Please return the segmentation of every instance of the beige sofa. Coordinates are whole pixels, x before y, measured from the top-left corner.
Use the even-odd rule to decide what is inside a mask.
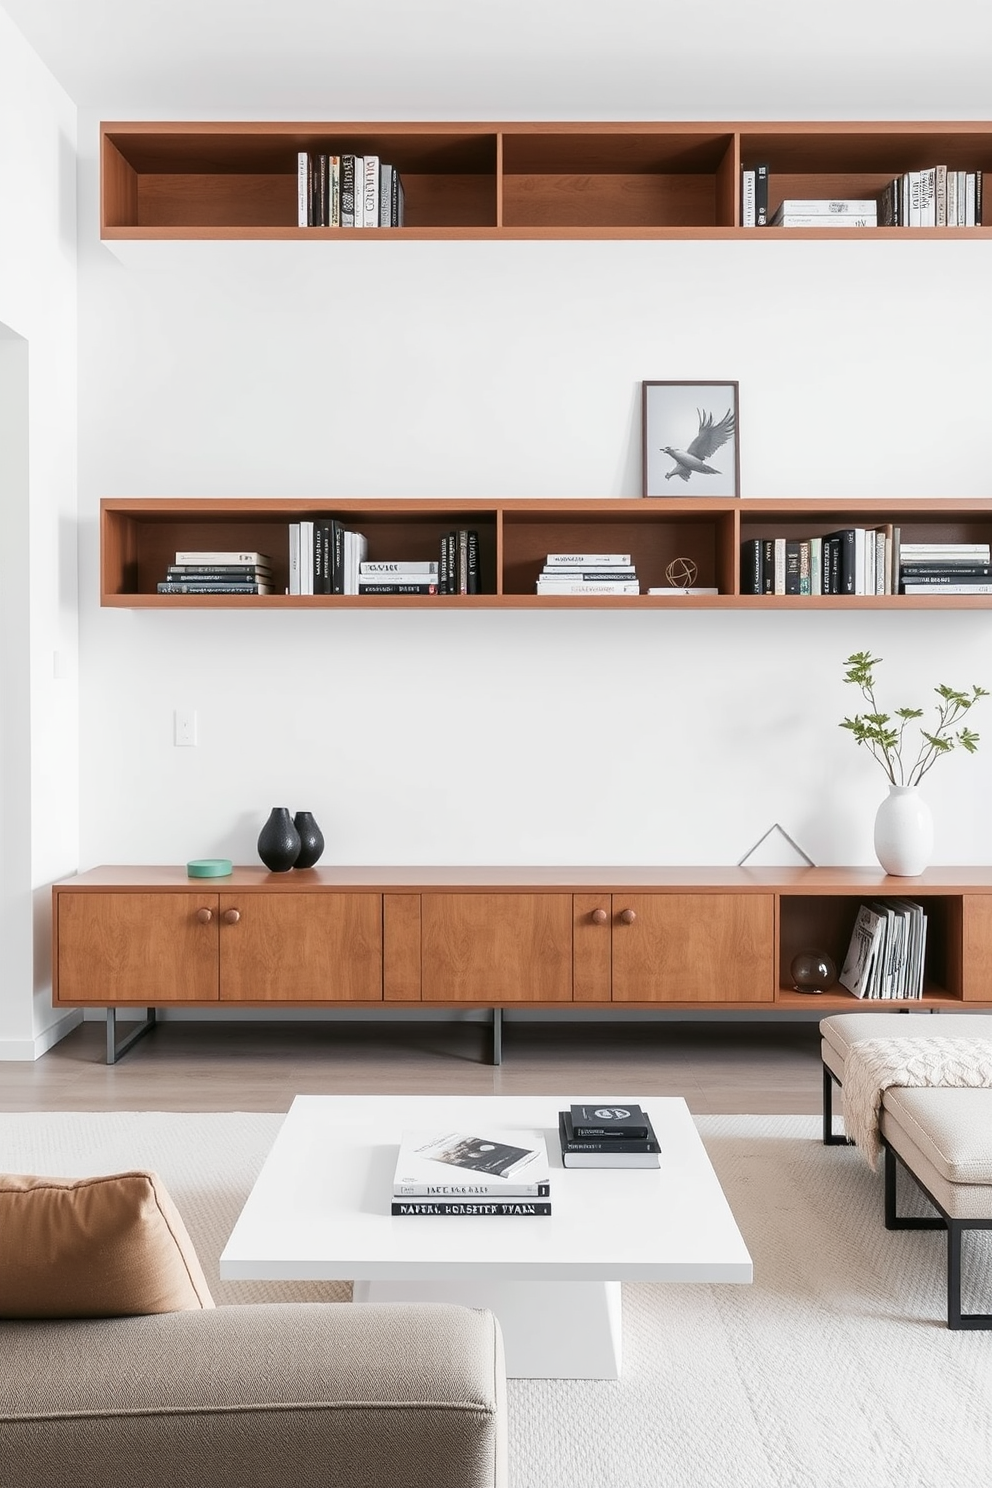
[[[14,1488],[355,1488],[502,1488],[507,1484],[505,1371],[500,1330],[492,1313],[450,1305],[356,1305],[344,1303],[290,1303],[241,1306],[114,1318],[0,1321],[0,1481]]]

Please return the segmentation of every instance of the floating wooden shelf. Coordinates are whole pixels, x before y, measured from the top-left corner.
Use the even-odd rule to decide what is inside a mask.
[[[837,239],[837,229],[740,229],[740,169],[762,161],[769,165],[769,212],[784,198],[877,196],[895,175],[940,163],[957,170],[992,171],[992,123],[733,123],[719,122],[297,123],[104,123],[101,127],[101,234],[104,240],[361,238],[515,239],[756,237]],[[376,154],[399,170],[405,189],[405,227],[354,230],[297,227],[296,169],[298,151]],[[849,229],[842,236],[881,239],[990,236],[989,228]]]
[[[278,498],[105,498],[101,503],[101,604],[132,608],[421,608],[428,606],[466,608],[803,609],[990,609],[992,596],[926,595],[758,596],[740,593],[741,545],[750,538],[819,536],[847,526],[900,525],[903,541],[992,542],[992,499],[820,500],[745,500],[672,497],[625,500],[509,499],[504,501],[393,499],[333,500]],[[368,536],[370,560],[436,559],[440,537],[453,528],[468,527],[478,531],[482,593],[468,596],[289,596],[289,523],[319,517],[336,517]],[[240,549],[266,552],[273,560],[275,593],[267,596],[159,595],[155,589],[179,549]],[[630,552],[643,593],[629,596],[537,596],[535,582],[549,552]],[[697,586],[718,588],[717,595],[650,596],[648,587],[665,587],[668,563],[684,556],[698,564]]]

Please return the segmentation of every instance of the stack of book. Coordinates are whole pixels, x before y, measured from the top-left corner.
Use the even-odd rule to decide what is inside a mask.
[[[299,151],[297,172],[298,227],[339,227],[344,228],[399,227],[404,226],[404,190],[398,171],[375,155],[339,154]]]
[[[549,553],[537,582],[536,591],[538,595],[587,595],[640,594],[640,587],[630,553],[570,554]]]
[[[770,219],[770,225],[794,228],[872,228],[877,226],[877,204],[875,199],[858,199],[836,198],[832,199],[787,199],[782,202]]]
[[[839,982],[860,999],[919,999],[923,996],[927,925],[927,917],[921,905],[914,901],[897,898],[863,903],[859,909]]]
[[[926,227],[969,227],[982,225],[983,172],[950,170],[942,164],[921,170],[907,172],[894,178],[880,195],[879,220],[881,226]]]
[[[559,1132],[563,1165],[567,1167],[596,1168],[658,1168],[660,1164],[660,1146],[647,1114],[638,1104],[605,1102],[598,1104],[574,1104],[559,1113]]]
[[[551,1214],[549,1161],[544,1135],[536,1130],[492,1131],[481,1137],[464,1132],[404,1132],[394,1173],[391,1214],[395,1216],[495,1216],[539,1217]]]
[[[901,543],[899,553],[899,591],[905,594],[992,595],[992,566],[989,543]]]
[[[269,556],[258,552],[231,550],[189,550],[176,552],[175,562],[167,567],[165,581],[157,583],[157,592],[163,594],[226,594],[263,595],[272,593],[272,564]]]
[[[339,520],[327,518],[289,524],[289,593],[293,595],[338,594],[356,595],[359,591],[359,570],[368,553],[368,540],[363,534],[350,531]]]
[[[891,594],[895,592],[894,577],[898,572],[900,546],[899,529],[887,524],[877,528],[849,528],[826,534],[802,538],[785,537],[747,540],[742,544],[741,594],[829,595]]]

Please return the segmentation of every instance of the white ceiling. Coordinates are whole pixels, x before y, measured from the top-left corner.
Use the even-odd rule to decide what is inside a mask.
[[[423,0],[0,0],[2,5],[74,101],[104,118],[521,119],[670,118],[980,118],[992,117],[992,4],[983,0],[830,0]]]

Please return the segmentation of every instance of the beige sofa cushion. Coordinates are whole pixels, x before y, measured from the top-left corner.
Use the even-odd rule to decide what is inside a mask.
[[[157,1175],[146,1170],[78,1179],[0,1174],[0,1318],[110,1317],[195,1310],[214,1307],[207,1283],[182,1219]]]

